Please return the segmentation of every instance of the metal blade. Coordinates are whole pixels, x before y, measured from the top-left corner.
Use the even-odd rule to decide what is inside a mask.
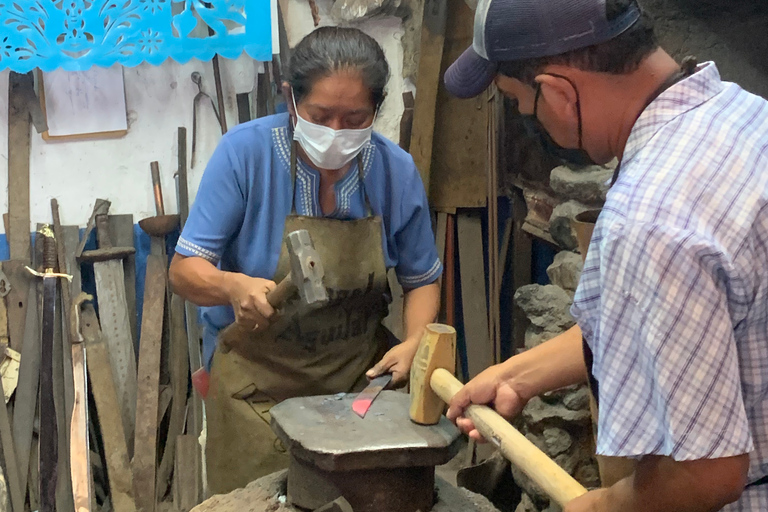
[[[371,380],[366,388],[360,392],[356,399],[353,401],[352,408],[354,412],[362,418],[364,418],[371,406],[374,400],[378,395],[392,380],[392,374],[385,374]]]
[[[52,377],[53,373],[53,352],[54,325],[56,313],[56,305],[57,277],[43,277],[42,321],[40,383],[40,427],[39,431],[40,447],[39,453],[40,491],[40,512],[55,512],[55,494],[57,482],[58,442],[57,427],[53,394],[54,390]]]

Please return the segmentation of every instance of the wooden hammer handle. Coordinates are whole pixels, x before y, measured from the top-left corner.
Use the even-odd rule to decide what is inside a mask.
[[[518,467],[561,506],[586,493],[587,490],[508,422],[495,411],[485,405],[470,405],[465,412],[465,416],[472,420],[476,428],[484,438],[496,445],[505,457]],[[430,384],[435,393],[447,404],[463,386],[449,371],[440,368],[434,371],[430,379]]]
[[[296,289],[292,281],[291,274],[290,274],[282,280],[275,288],[266,295],[266,299],[273,308],[277,309],[282,306],[285,301],[296,291]]]

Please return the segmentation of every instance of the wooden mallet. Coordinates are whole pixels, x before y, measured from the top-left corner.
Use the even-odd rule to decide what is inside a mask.
[[[410,419],[417,423],[426,425],[437,424],[445,406],[463,386],[452,374],[455,367],[456,332],[452,327],[441,324],[431,324],[426,328],[412,365],[410,377],[411,400]],[[485,405],[471,405],[465,411],[465,416],[472,420],[479,433],[498,448],[507,459],[518,467],[545,492],[561,506],[586,493],[586,489],[495,411]]]

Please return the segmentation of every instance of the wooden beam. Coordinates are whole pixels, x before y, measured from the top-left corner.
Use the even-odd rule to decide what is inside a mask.
[[[414,107],[410,151],[419,170],[426,190],[430,190],[430,173],[432,162],[435,116],[438,92],[440,85],[440,76],[445,38],[446,21],[448,13],[447,0],[425,0],[421,39],[418,74],[416,87],[418,92]]]

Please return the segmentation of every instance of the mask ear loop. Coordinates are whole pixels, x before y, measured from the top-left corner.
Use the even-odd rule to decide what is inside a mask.
[[[574,90],[576,97],[577,119],[579,149],[584,151],[582,139],[582,118],[580,106],[580,97],[579,92],[573,81],[569,78],[563,75],[552,73],[541,73],[551,76],[562,79],[568,82]],[[534,106],[534,115],[536,115],[537,102],[541,92],[541,84],[539,83],[537,87],[537,91]]]

